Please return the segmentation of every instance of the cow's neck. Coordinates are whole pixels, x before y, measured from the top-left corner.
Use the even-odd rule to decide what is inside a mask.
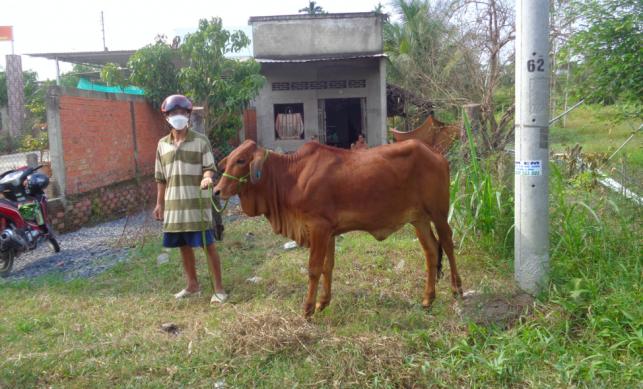
[[[274,232],[288,237],[296,241],[301,245],[307,245],[308,238],[299,224],[300,221],[289,212],[288,197],[294,195],[295,185],[300,169],[299,159],[294,157],[271,153],[264,163],[262,170],[262,179],[257,184],[249,184],[244,187],[240,194],[241,205],[244,212],[250,216],[257,216],[264,215],[270,222]]]

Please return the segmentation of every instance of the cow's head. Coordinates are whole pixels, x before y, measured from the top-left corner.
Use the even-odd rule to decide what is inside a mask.
[[[226,157],[218,163],[218,169],[223,172],[221,177],[214,189],[214,194],[219,194],[222,199],[227,199],[239,193],[243,185],[254,184],[258,183],[262,176],[263,165],[266,159],[268,151],[259,147],[253,140],[246,140]]]

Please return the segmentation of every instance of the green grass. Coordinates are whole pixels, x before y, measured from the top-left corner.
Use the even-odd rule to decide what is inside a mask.
[[[437,288],[437,298],[429,313],[420,306],[425,272],[421,249],[409,225],[382,243],[363,233],[353,232],[338,238],[332,303],[309,322],[303,319],[302,303],[307,283],[307,250],[283,251],[284,238],[275,236],[264,219],[242,219],[226,226],[226,239],[219,247],[223,262],[225,285],[231,296],[229,305],[210,307],[208,295],[186,301],[174,301],[171,294],[185,286],[177,251],[168,264],[157,265],[156,258],[161,251],[160,237],[153,237],[134,252],[129,260],[94,278],[65,282],[55,275],[22,282],[0,282],[0,387],[212,387],[219,381],[230,387],[426,387],[635,388],[643,381],[643,309],[641,305],[641,208],[593,185],[578,185],[578,177],[568,177],[553,163],[550,181],[550,283],[534,302],[516,290],[512,273],[513,200],[509,192],[512,167],[502,156],[456,168],[453,177],[451,222],[457,247],[457,259],[465,290],[472,294],[463,301],[455,301],[450,294],[447,269]],[[200,252],[198,269],[203,290],[209,291],[208,273]],[[174,322],[180,330],[177,336],[160,331],[161,323]],[[262,277],[258,284],[246,282],[252,276]]]
[[[0,284],[0,387],[97,387],[114,386],[159,387],[172,386],[211,387],[220,380],[230,387],[314,386],[319,387],[453,387],[634,387],[640,382],[642,345],[640,299],[640,259],[633,248],[621,247],[618,257],[600,250],[573,254],[577,247],[560,244],[552,258],[553,282],[528,315],[508,327],[457,311],[465,306],[454,302],[445,279],[438,284],[438,299],[428,314],[420,305],[423,282],[423,262],[420,248],[410,228],[405,228],[380,244],[364,233],[350,233],[338,240],[333,302],[309,323],[302,318],[301,303],[306,289],[306,250],[282,251],[283,239],[272,234],[269,225],[261,219],[247,219],[228,225],[226,241],[219,247],[224,263],[224,282],[231,295],[230,305],[211,307],[206,296],[176,303],[170,294],[184,286],[177,252],[173,252],[170,264],[156,265],[160,245],[154,241],[137,250],[128,261],[95,278],[65,282],[55,277]],[[501,298],[510,300],[515,294],[510,261],[493,255],[466,240],[458,259],[465,288],[478,291],[477,305],[484,311],[486,300]],[[620,239],[604,229],[598,236],[592,215],[581,207],[577,211],[587,225],[579,234],[594,240],[610,235],[610,240]],[[163,333],[159,326],[167,321],[179,325],[179,335]],[[209,290],[201,253],[199,272],[204,290]],[[257,284],[244,281],[255,274],[263,279]],[[251,241],[244,237],[249,231],[256,236]],[[633,232],[622,239],[637,239]]]
[[[550,128],[550,149],[554,152],[564,152],[565,148],[572,147],[577,143],[582,146],[583,152],[592,153],[606,153],[610,156],[643,122],[641,118],[633,118],[626,120],[619,119],[621,112],[619,106],[581,105],[567,116],[566,128],[562,128],[562,118]],[[643,133],[639,132],[616,156],[625,157],[637,170],[643,168]]]

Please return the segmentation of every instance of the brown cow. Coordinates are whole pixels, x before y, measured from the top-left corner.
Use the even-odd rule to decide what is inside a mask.
[[[436,119],[432,111],[429,116],[421,126],[409,132],[404,132],[393,129],[390,130],[397,143],[410,139],[415,139],[425,142],[431,149],[445,155],[459,135],[460,131],[459,126],[455,125],[446,124]]]
[[[422,303],[427,309],[435,298],[435,284],[441,262],[441,246],[448,256],[451,273],[451,288],[455,295],[462,295],[461,281],[456,268],[451,229],[447,222],[449,207],[449,167],[446,159],[419,141],[412,140],[355,152],[310,142],[291,155],[273,153],[258,146],[254,141],[246,140],[218,165],[226,171],[214,189],[224,200],[238,193],[243,211],[250,216],[265,215],[270,222],[274,232],[291,238],[301,246],[309,247],[309,284],[304,306],[306,318],[314,313],[319,278],[323,274],[323,293],[315,308],[322,311],[331,301],[332,270],[334,266],[335,236],[349,231],[360,230],[368,232],[378,240],[384,239],[407,223],[413,224],[426,257],[427,276]],[[439,239],[439,244],[430,227],[431,221],[435,225]]]

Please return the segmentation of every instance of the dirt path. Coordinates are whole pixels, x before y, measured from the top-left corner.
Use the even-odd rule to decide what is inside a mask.
[[[80,277],[90,277],[100,273],[129,258],[129,251],[142,239],[160,239],[162,223],[152,219],[151,210],[141,212],[116,220],[89,227],[84,227],[77,231],[59,235],[58,239],[62,250],[57,254],[44,242],[34,251],[23,253],[17,258],[12,271],[6,281],[31,278],[54,272],[62,273],[64,278],[68,280]],[[237,208],[238,204],[238,197],[230,200],[229,209]],[[234,214],[224,217],[224,222],[228,223],[238,217]]]

